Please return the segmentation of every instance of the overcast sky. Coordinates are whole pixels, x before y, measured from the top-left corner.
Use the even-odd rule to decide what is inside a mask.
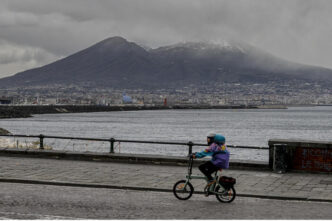
[[[8,76],[27,69],[44,65],[88,47],[97,42],[112,36],[121,36],[129,40],[155,48],[164,45],[187,41],[213,41],[217,42],[229,38],[238,39],[283,58],[302,63],[332,68],[332,0],[202,0],[40,0],[0,0],[0,77]]]

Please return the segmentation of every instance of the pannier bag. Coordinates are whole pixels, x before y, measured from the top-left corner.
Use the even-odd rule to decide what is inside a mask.
[[[223,176],[219,178],[219,182],[221,186],[222,185],[225,189],[229,189],[230,188],[236,184],[236,179],[231,177]]]

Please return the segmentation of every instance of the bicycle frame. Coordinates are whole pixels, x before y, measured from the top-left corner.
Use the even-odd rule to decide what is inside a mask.
[[[193,158],[194,157],[190,156],[188,164],[188,175],[186,175],[186,182],[184,186],[184,189],[189,181],[190,182],[191,179],[203,179],[207,181],[208,181],[208,178],[205,176],[193,176],[192,174]],[[217,182],[213,184],[213,189],[214,190],[209,192],[216,194],[215,190],[217,186],[220,186],[219,182]],[[218,180],[219,177],[218,172],[217,170],[214,175],[214,179],[217,180]]]
[[[193,158],[194,157],[190,156],[188,164],[188,175],[186,175],[186,177],[188,181],[192,179],[203,179],[207,180],[208,179],[204,176],[192,176],[192,170],[193,162]]]

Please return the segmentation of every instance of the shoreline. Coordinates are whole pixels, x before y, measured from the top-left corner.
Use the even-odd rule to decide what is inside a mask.
[[[121,105],[113,106],[91,105],[16,105],[0,105],[0,119],[11,118],[24,118],[31,117],[36,114],[45,114],[68,113],[98,112],[123,111],[151,110],[161,110],[184,109],[287,109],[287,107],[283,105],[272,105],[256,106],[234,105],[175,105],[171,106],[155,105]]]

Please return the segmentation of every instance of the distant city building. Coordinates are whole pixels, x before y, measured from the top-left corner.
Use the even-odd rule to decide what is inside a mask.
[[[7,99],[0,99],[0,104],[10,104],[13,102],[11,100]]]
[[[44,103],[47,104],[51,104],[52,105],[57,104],[57,99],[55,98],[48,98],[46,99],[45,99]]]
[[[127,95],[123,94],[123,100],[122,98],[123,102],[123,103],[128,104],[128,103],[132,103],[133,102],[131,97]]]

